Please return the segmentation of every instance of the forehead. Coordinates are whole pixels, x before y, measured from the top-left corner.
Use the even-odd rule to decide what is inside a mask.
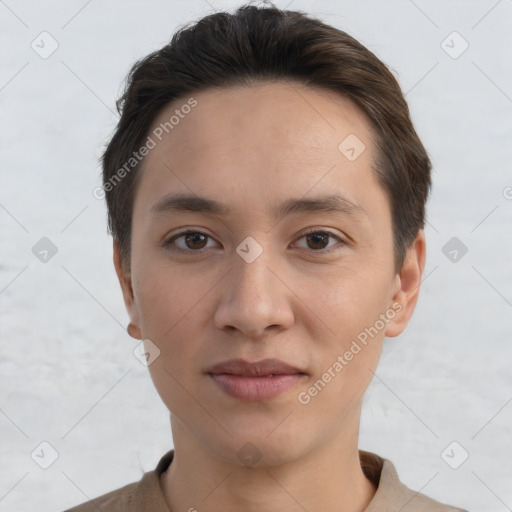
[[[163,109],[154,122],[149,133],[156,145],[145,158],[135,207],[147,212],[163,196],[171,192],[179,192],[219,198],[227,196],[241,207],[254,207],[266,198],[274,204],[288,197],[305,195],[314,188],[316,193],[332,192],[341,186],[344,196],[353,197],[357,188],[366,187],[369,202],[372,198],[372,188],[377,186],[372,170],[374,146],[370,124],[358,107],[338,93],[293,82],[263,82],[247,86],[208,89],[174,101]],[[196,103],[193,108],[183,107]]]
[[[369,139],[371,135],[369,124],[364,114],[353,102],[336,92],[289,81],[257,82],[250,86],[236,86],[225,88],[212,88],[192,95],[197,103],[190,113],[180,116],[179,123],[162,135],[170,145],[178,146],[183,150],[208,145],[210,150],[227,148],[227,143],[238,143],[248,147],[264,143],[271,148],[280,145],[318,147],[322,145],[331,145],[336,149],[342,138],[350,133],[357,133],[361,139]],[[178,113],[189,98],[182,98],[173,102],[162,111],[153,124],[154,128],[165,124],[173,113]]]

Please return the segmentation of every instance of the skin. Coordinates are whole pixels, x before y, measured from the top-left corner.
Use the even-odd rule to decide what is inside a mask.
[[[194,508],[200,511],[363,511],[377,491],[360,469],[358,439],[362,398],[377,365],[385,336],[397,336],[405,329],[416,305],[425,259],[425,238],[422,230],[409,248],[401,272],[395,273],[390,205],[371,168],[375,147],[369,121],[356,106],[336,93],[289,82],[259,82],[246,87],[207,90],[193,95],[199,104],[147,155],[134,203],[130,275],[123,269],[118,245],[114,241],[114,261],[132,326],[132,337],[151,340],[162,352],[149,368],[155,387],[169,410],[176,457],[160,480],[169,508],[175,512]],[[210,365],[233,358],[255,361],[265,358],[278,358],[308,373],[297,386],[270,400],[251,402],[229,397],[215,385],[205,371]],[[297,401],[298,393],[311,387],[349,347],[358,334],[399,303],[401,310],[307,405]],[[290,198],[308,198],[338,193],[364,209],[363,213],[297,211],[279,220],[272,216],[272,207]],[[221,201],[233,210],[225,216],[183,211],[154,215],[149,209],[165,196],[178,191]],[[337,148],[347,135],[355,133],[367,148],[355,161],[349,161]],[[254,238],[264,251],[254,262],[248,264],[235,250],[248,235]],[[211,237],[188,242],[182,237],[174,242],[186,252],[174,252],[163,243],[188,227]],[[248,442],[256,447],[262,459],[247,468],[236,454]],[[164,123],[185,100],[168,105],[153,125]],[[319,242],[303,234],[309,227],[335,235]]]

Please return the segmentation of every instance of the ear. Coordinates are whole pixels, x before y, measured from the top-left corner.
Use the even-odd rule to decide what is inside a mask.
[[[136,339],[142,339],[142,334],[140,324],[137,304],[134,297],[130,273],[126,272],[123,266],[121,255],[120,246],[117,240],[114,240],[113,245],[113,258],[115,270],[120,283],[126,308],[130,317],[130,324],[128,328],[128,331],[131,336]]]
[[[414,241],[407,250],[402,268],[399,274],[395,275],[395,283],[392,302],[390,306],[390,310],[394,310],[396,313],[392,320],[388,323],[385,332],[385,336],[390,337],[395,337],[402,333],[405,329],[413,313],[417,303],[426,256],[426,244],[425,235],[423,230],[419,230],[417,235]]]

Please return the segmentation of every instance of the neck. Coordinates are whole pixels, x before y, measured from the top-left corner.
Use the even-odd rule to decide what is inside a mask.
[[[364,512],[376,492],[376,488],[366,477],[361,469],[357,444],[358,426],[351,433],[343,432],[328,444],[318,446],[295,459],[267,466],[247,467],[221,457],[202,445],[177,421],[173,419],[174,457],[169,469],[160,477],[165,499],[172,512],[184,511],[217,512],[228,510],[243,510],[249,512],[268,512],[278,510],[285,512],[303,512],[307,510],[320,510],[328,512]]]

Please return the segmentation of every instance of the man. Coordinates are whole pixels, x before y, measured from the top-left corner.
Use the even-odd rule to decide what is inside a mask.
[[[416,305],[425,259],[424,213],[430,185],[430,160],[414,129],[400,87],[383,62],[347,34],[300,13],[268,7],[243,6],[232,15],[218,12],[179,32],[168,45],[137,63],[130,73],[127,88],[118,105],[122,116],[103,157],[104,185],[114,246],[114,263],[130,318],[129,335],[142,340],[154,385],[170,412],[174,448],[141,480],[77,507],[73,511],[289,511],[458,511],[403,486],[391,462],[357,448],[362,399],[379,359],[384,338],[403,333]]]

